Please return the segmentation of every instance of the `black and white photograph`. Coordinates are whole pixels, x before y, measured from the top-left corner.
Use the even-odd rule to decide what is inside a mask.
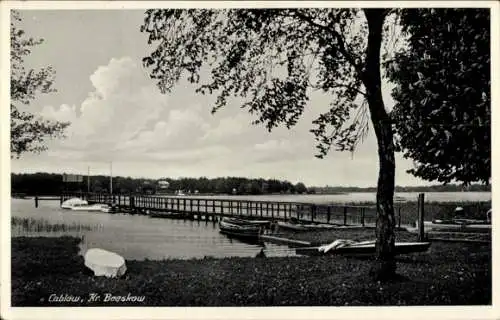
[[[497,101],[498,75],[491,71],[498,66],[498,3],[493,1],[463,2],[381,2],[194,1],[158,2],[111,1],[89,2],[7,1],[2,3],[2,218],[2,319],[25,319],[53,317],[89,312],[101,319],[106,314],[128,318],[175,318],[321,319],[352,318],[419,318],[433,314],[455,319],[492,319],[500,317],[496,304],[494,280],[493,183],[494,135],[492,107]]]

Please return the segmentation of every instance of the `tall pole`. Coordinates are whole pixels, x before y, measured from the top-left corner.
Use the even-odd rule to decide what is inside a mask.
[[[425,205],[424,199],[424,195],[425,194],[421,193],[418,196],[418,220],[417,224],[418,230],[418,241],[423,241],[425,240],[424,219],[425,212],[424,211],[424,203]]]
[[[88,170],[87,181],[87,191],[89,195],[90,192],[90,166],[88,166]]]
[[[113,180],[112,176],[113,178],[112,171],[112,162],[110,162],[110,195],[112,195],[113,191],[113,181],[112,178]]]

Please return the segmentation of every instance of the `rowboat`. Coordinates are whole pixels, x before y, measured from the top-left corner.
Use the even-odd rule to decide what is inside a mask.
[[[114,213],[118,212],[118,207],[115,205],[102,205],[101,207],[101,211],[107,213]]]
[[[277,222],[278,227],[282,229],[296,231],[306,231],[323,230],[336,228],[338,226],[327,224],[309,224],[295,223],[283,222],[279,221],[281,222]]]
[[[482,223],[459,223],[455,220],[456,221],[436,220],[431,221],[424,221],[424,230],[437,230],[441,231],[445,230],[450,231],[454,230],[457,231],[468,231],[472,232],[476,231],[481,232],[489,232],[492,228],[491,222],[490,224]]]
[[[240,225],[247,225],[262,226],[266,226],[270,225],[271,222],[267,220],[253,220],[237,218],[230,217],[226,217],[222,219],[224,221],[231,224]]]
[[[487,225],[491,224],[491,221],[486,220],[474,219],[467,219],[455,218],[453,219],[446,219],[448,220],[436,219],[432,220],[433,225],[434,224],[446,224],[471,225],[471,224],[478,225]]]
[[[72,207],[71,206],[71,210],[76,211],[97,211],[102,212],[103,207],[107,205],[99,204],[94,204],[92,205],[76,205]]]
[[[360,255],[371,255],[375,254],[375,241],[356,242],[349,240],[337,240],[329,244],[316,247],[296,248],[296,254],[309,255],[345,254]],[[395,242],[395,255],[414,253],[427,251],[430,246],[431,242]]]
[[[227,235],[235,237],[247,238],[254,239],[258,239],[261,232],[261,227],[256,225],[240,225],[227,222],[223,218],[219,223],[220,232]]]

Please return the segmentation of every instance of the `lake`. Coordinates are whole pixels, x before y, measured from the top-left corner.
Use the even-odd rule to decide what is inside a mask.
[[[316,194],[294,195],[228,195],[224,196],[220,195],[214,196],[189,196],[196,198],[238,199],[247,200],[279,201],[288,202],[317,203],[317,204],[340,203],[352,203],[375,202],[376,198],[375,192],[357,192],[355,193],[329,194]],[[491,192],[425,192],[425,202],[450,202],[463,201],[469,202],[491,201]],[[394,196],[409,201],[417,201],[419,192],[396,192]]]
[[[21,228],[15,228],[11,231],[13,236],[18,235],[35,236],[40,235],[51,236],[68,235],[83,236],[84,239],[81,246],[82,252],[91,247],[98,247],[116,252],[128,259],[140,260],[145,259],[181,259],[210,257],[229,257],[234,256],[253,257],[262,249],[262,245],[245,243],[229,238],[219,233],[218,225],[212,222],[175,220],[152,218],[142,215],[113,214],[73,211],[61,209],[58,201],[40,201],[38,209],[34,207],[34,199],[11,199],[11,217],[43,219],[52,224],[77,225],[87,226],[90,230],[85,230],[61,232],[27,232]],[[375,193],[350,193],[330,195],[275,195],[253,196],[199,196],[205,198],[217,198],[259,200],[295,202],[326,203],[367,202],[375,200]],[[439,201],[443,202],[464,201],[491,201],[491,192],[441,192],[439,193],[426,193],[426,202]],[[267,256],[295,256],[295,251],[285,246],[265,243],[265,252]],[[397,197],[411,201],[416,200],[418,193],[396,193]]]
[[[229,257],[234,256],[253,257],[262,249],[262,245],[244,243],[219,233],[218,225],[211,222],[151,218],[143,215],[112,214],[66,210],[59,208],[59,201],[40,201],[39,207],[35,209],[33,200],[11,199],[11,217],[44,219],[53,224],[82,225],[91,228],[91,230],[60,232],[27,232],[18,228],[12,229],[12,236],[20,235],[27,236],[52,236],[71,235],[84,237],[81,247],[83,253],[87,248],[98,247],[118,253],[128,259],[139,260],[146,259],[181,259],[211,257]],[[267,256],[295,256],[295,251],[285,246],[265,243],[265,252]]]

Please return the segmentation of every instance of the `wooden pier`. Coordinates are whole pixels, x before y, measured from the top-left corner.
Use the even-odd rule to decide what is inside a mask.
[[[62,193],[60,197],[44,198],[35,197],[35,205],[37,206],[39,200],[59,200],[61,203],[66,200],[75,197],[87,200],[91,204],[95,203],[112,204],[118,207],[120,211],[135,214],[144,214],[156,217],[191,219],[200,219],[216,221],[223,217],[235,217],[287,221],[293,218],[307,223],[327,223],[343,225],[358,225],[365,226],[374,225],[376,220],[376,211],[374,206],[334,205],[277,201],[269,201],[234,199],[229,196],[217,198],[205,198],[201,196],[170,196],[109,194],[103,193]]]

